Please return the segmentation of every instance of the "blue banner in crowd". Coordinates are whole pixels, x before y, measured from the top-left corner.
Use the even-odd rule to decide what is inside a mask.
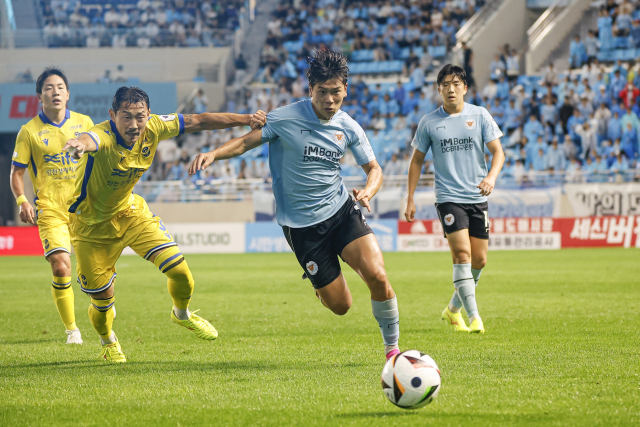
[[[0,84],[0,132],[18,132],[22,126],[38,114],[41,108],[35,92],[35,83],[30,84]],[[67,107],[71,110],[90,116],[95,124],[109,119],[108,111],[111,106],[114,95],[117,89],[124,84],[118,83],[103,84],[93,83],[70,83],[70,100]],[[167,114],[175,112],[178,105],[176,83],[136,83],[135,85],[141,88],[149,95],[152,112],[158,114]]]

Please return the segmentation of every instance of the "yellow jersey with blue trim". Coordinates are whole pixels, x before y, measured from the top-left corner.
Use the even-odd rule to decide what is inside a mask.
[[[109,221],[120,212],[130,207],[133,202],[133,188],[143,174],[152,164],[158,144],[162,140],[174,137],[185,132],[183,114],[159,115],[152,114],[138,140],[131,146],[127,145],[117,130],[116,125],[113,121],[106,121],[95,126],[87,133],[97,145],[97,151],[84,154],[79,162],[75,190],[68,212],[76,214],[76,220],[88,225]]]
[[[28,169],[36,197],[34,202],[39,213],[44,209],[51,213],[57,213],[68,219],[69,202],[75,188],[76,172],[78,162],[62,149],[68,140],[79,136],[82,132],[86,132],[94,125],[90,117],[66,109],[64,118],[61,123],[55,124],[49,120],[43,111],[22,127],[17,137],[12,160],[14,166]]]

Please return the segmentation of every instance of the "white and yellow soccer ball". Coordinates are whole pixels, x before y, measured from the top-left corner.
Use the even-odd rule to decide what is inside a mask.
[[[436,363],[431,357],[416,350],[410,350],[398,354],[390,358],[385,364],[381,378],[382,386],[385,396],[395,405],[404,409],[416,409],[425,406],[433,401],[437,396],[441,387],[441,380],[440,371]]]

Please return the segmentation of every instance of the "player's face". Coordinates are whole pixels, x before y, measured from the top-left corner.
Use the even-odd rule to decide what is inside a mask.
[[[42,93],[37,95],[39,100],[42,105],[44,110],[49,111],[58,111],[66,109],[66,106],[69,99],[69,91],[63,79],[59,76],[55,75],[51,75],[43,82]]]
[[[119,134],[120,134],[127,145],[133,145],[138,139],[143,131],[145,130],[147,122],[149,118],[150,111],[144,103],[140,102],[135,104],[131,103],[121,105],[117,112],[117,113],[110,109],[109,111],[111,120],[115,122]]]
[[[325,120],[329,120],[340,108],[344,99],[347,95],[347,88],[348,84],[343,84],[340,80],[336,79],[325,82],[318,83],[313,87],[309,87],[312,100],[313,109],[318,117]]]
[[[438,87],[438,90],[446,107],[450,108],[454,108],[463,102],[464,95],[467,93],[467,87],[459,77],[454,75],[447,75]]]

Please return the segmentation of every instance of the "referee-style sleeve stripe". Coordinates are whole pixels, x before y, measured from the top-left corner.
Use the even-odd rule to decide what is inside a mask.
[[[99,151],[99,141],[93,136],[91,132],[84,132],[80,135],[84,134],[88,135],[93,140],[96,145],[96,151]]]
[[[179,124],[179,135],[180,135],[184,134],[185,130],[184,118],[183,114],[178,114]]]
[[[27,164],[23,164],[19,162],[15,161],[12,161],[12,165],[22,168],[27,168],[28,166]]]

